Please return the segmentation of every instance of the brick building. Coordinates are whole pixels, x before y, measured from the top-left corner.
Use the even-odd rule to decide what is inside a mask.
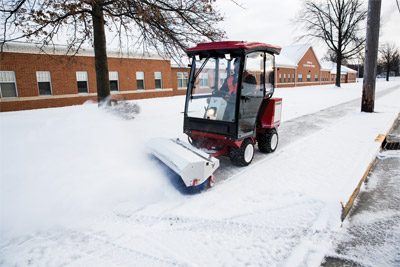
[[[1,56],[0,67],[0,84],[1,90],[0,111],[9,111],[74,105],[83,103],[88,100],[97,100],[97,91],[93,51],[82,50],[79,54],[73,57],[64,55],[66,51],[62,48],[46,51],[46,53],[38,54],[37,49],[31,45],[15,44],[8,44]],[[117,98],[136,99],[171,96],[185,94],[189,68],[171,67],[170,61],[157,56],[150,56],[144,57],[140,55],[132,56],[121,55],[117,52],[108,52],[108,62],[111,94]]]
[[[336,63],[330,62],[320,62],[317,57],[311,45],[307,44],[302,45],[296,45],[284,47],[282,49],[280,55],[276,56],[275,62],[276,66],[275,77],[275,85],[277,88],[282,87],[289,87],[304,86],[330,84],[335,83],[336,75]],[[341,71],[342,83],[355,82],[357,72],[342,65]]]
[[[47,50],[43,53],[38,53],[38,48],[29,44],[12,43],[6,45],[0,57],[0,111],[11,111],[52,107],[57,107],[81,104],[88,100],[97,101],[97,92],[93,50],[83,50],[73,57],[65,55],[66,51],[63,47]],[[158,56],[126,55],[115,52],[108,52],[108,62],[111,93],[112,97],[128,99],[136,99],[171,96],[185,94],[188,80],[189,68],[171,65],[170,60],[165,60]],[[336,72],[335,63],[320,63],[310,45],[298,45],[283,48],[281,54],[276,59],[275,83],[276,87],[288,87],[334,83]],[[356,72],[342,66],[342,82],[355,82]]]

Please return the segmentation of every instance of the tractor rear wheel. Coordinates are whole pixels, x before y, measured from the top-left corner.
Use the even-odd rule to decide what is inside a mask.
[[[274,129],[267,129],[264,133],[260,134],[257,135],[257,139],[258,145],[259,150],[264,153],[270,153],[275,151],[277,147],[278,143],[278,134],[276,128],[272,128]]]
[[[254,146],[253,142],[250,138],[243,140],[242,144],[240,148],[234,147],[230,147],[229,152],[228,154],[231,161],[234,165],[242,166],[246,166],[250,164],[253,159],[254,155]]]

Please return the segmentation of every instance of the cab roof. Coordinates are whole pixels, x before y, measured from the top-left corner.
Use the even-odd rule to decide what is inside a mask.
[[[224,41],[223,42],[219,42],[201,43],[196,45],[198,46],[191,48],[187,49],[186,52],[188,56],[200,55],[211,54],[226,54],[230,53],[239,54],[245,54],[256,51],[262,51],[267,52],[273,54],[279,54],[281,50],[281,47],[269,44],[257,42],[232,41]]]

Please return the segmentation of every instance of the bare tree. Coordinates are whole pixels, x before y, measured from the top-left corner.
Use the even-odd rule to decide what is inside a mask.
[[[395,46],[397,45],[393,44],[386,43],[381,46],[379,50],[380,54],[380,62],[383,67],[383,69],[386,73],[386,81],[389,81],[389,75],[391,71],[395,71],[398,72],[398,68],[400,63],[400,54],[399,49]]]
[[[213,41],[221,39],[225,33],[214,26],[224,19],[215,7],[215,0],[2,0],[0,4],[0,20],[2,35],[0,40],[1,52],[6,42],[18,40],[39,41],[43,47],[53,45],[60,36],[66,37],[68,45],[67,54],[76,54],[86,42],[94,46],[98,100],[99,104],[107,99],[110,93],[106,47],[106,31],[113,32],[119,43],[119,48],[124,43],[148,53],[153,50],[160,55],[179,60],[183,50],[196,43],[208,40]]]
[[[344,60],[349,59],[364,49],[365,36],[361,33],[362,30],[361,25],[365,20],[367,13],[366,9],[362,5],[362,0],[328,0],[324,1],[312,0],[306,0],[303,4],[303,9],[299,11],[298,15],[294,20],[298,26],[305,30],[306,34],[299,37],[299,39],[310,38],[319,40],[323,40],[328,47],[335,55],[337,65],[336,86],[340,87],[340,81],[341,65]]]
[[[328,50],[324,55],[322,58],[323,61],[331,61],[337,63],[337,55],[334,51],[330,50]],[[346,65],[348,60],[342,58],[341,65]]]

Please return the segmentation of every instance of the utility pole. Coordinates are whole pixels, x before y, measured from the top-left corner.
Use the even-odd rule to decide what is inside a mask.
[[[361,112],[374,112],[375,91],[376,75],[377,60],[379,39],[379,31],[381,4],[381,0],[369,0],[368,5],[367,31],[366,36],[366,48],[365,52],[364,73],[362,96],[362,101]]]

